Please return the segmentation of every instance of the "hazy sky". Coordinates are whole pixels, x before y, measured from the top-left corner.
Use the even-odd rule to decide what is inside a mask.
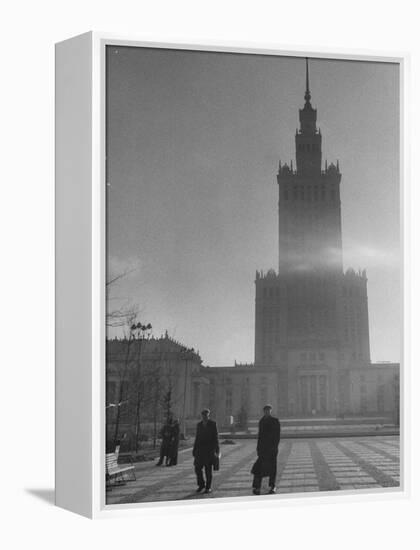
[[[108,180],[109,198],[108,255],[110,276],[131,270],[113,289],[111,306],[132,302],[139,305],[142,322],[151,322],[157,337],[167,329],[169,334],[186,345],[199,350],[205,365],[222,365],[254,361],[254,282],[256,269],[278,268],[277,197],[276,174],[279,160],[294,161],[294,136],[305,89],[305,60],[301,58],[115,47],[108,50]],[[344,267],[367,268],[372,360],[399,361],[400,345],[399,168],[399,92],[397,64],[310,59],[310,88],[323,138],[323,162],[340,160]]]

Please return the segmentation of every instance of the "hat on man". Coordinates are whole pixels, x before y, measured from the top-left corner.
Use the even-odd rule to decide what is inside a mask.
[[[264,411],[268,409],[271,410],[273,409],[271,408],[273,408],[271,404],[266,404],[263,408]]]
[[[202,410],[201,413],[202,414],[210,414],[210,409],[206,408]]]

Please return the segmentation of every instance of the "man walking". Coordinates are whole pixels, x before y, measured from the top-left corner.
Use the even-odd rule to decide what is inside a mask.
[[[210,409],[204,409],[201,413],[202,420],[197,425],[195,441],[193,448],[194,466],[197,479],[197,493],[205,489],[204,493],[211,493],[212,475],[212,469],[219,456],[219,444],[217,427],[215,422],[209,418],[210,414]],[[203,467],[205,472],[205,481],[203,475]]]
[[[263,409],[264,415],[259,422],[257,453],[258,458],[250,472],[254,475],[253,482],[253,495],[261,495],[261,488],[262,478],[268,476],[269,478],[269,494],[275,494],[276,490],[275,483],[276,483],[277,463],[278,446],[280,441],[280,423],[278,419],[272,416],[272,405],[265,405]]]

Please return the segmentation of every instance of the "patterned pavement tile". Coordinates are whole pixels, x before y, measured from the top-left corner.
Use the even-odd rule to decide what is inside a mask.
[[[377,436],[373,437],[329,438],[290,440],[282,440],[279,447],[277,474],[277,493],[281,494],[326,491],[369,489],[375,489],[383,487],[398,487],[400,483],[399,440],[398,436]],[[213,492],[209,495],[195,493],[196,483],[190,449],[180,453],[178,466],[169,468],[155,466],[154,462],[140,463],[136,465],[136,481],[127,481],[125,485],[112,486],[107,492],[107,504],[112,504],[242,496],[251,494],[252,477],[250,471],[256,457],[256,440],[237,440],[235,445],[222,448],[221,470],[213,474]],[[267,478],[264,478],[261,495],[267,493]]]

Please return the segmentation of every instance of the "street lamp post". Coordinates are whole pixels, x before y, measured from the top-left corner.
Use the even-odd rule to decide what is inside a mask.
[[[135,426],[135,451],[137,454],[138,449],[140,434],[140,415],[141,397],[140,393],[141,389],[141,359],[142,345],[144,340],[150,338],[151,333],[152,329],[152,326],[149,322],[146,326],[139,322],[131,327],[132,332],[134,333],[134,337],[139,341],[139,347],[137,357],[137,370],[136,377],[137,381],[136,394]]]

